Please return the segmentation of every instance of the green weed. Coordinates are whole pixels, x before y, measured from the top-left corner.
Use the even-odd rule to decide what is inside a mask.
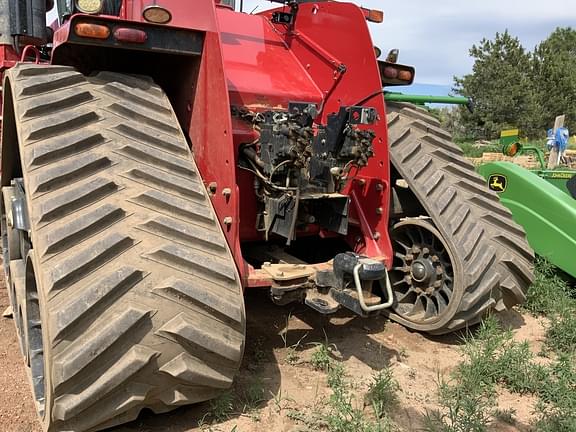
[[[439,399],[442,409],[428,412],[425,417],[425,430],[432,432],[485,432],[496,413],[496,384],[502,384],[512,391],[523,392],[533,391],[537,385],[534,365],[530,362],[533,357],[527,344],[513,341],[511,332],[503,330],[495,317],[489,317],[480,325],[475,334],[468,334],[464,340],[463,352],[466,358],[453,373],[450,380],[440,379],[439,390]]]
[[[289,325],[291,317],[291,314],[288,314],[286,318],[286,324],[284,328],[280,333],[280,336],[284,344],[284,348],[288,350],[284,361],[288,364],[293,365],[297,364],[300,360],[298,350],[301,346],[303,340],[307,337],[307,333],[302,336],[295,344],[288,346],[288,339]]]
[[[550,323],[547,329],[546,338],[546,346],[556,352],[571,354],[576,354],[576,308],[568,307],[563,310],[557,312],[549,316]]]
[[[272,400],[277,413],[281,413],[284,410],[288,408],[290,404],[296,402],[291,398],[284,394],[283,394],[281,389],[280,388],[276,394],[275,394],[270,391],[270,395],[272,396]]]
[[[389,369],[384,369],[373,376],[367,392],[363,397],[357,397],[354,393],[356,386],[349,381],[343,364],[333,358],[332,352],[337,347],[326,342],[317,345],[317,349],[312,355],[310,363],[316,369],[326,372],[328,385],[332,391],[326,405],[310,415],[302,415],[292,412],[293,416],[308,425],[314,424],[317,429],[326,429],[330,432],[391,432],[394,428],[394,423],[388,415],[388,410],[396,406],[398,385]],[[364,409],[369,405],[372,409],[371,413]]]
[[[492,394],[483,387],[482,380],[478,379],[471,381],[462,381],[457,379],[451,382],[440,381],[439,388],[439,402],[443,408],[439,410],[433,410],[426,413],[424,419],[424,430],[428,432],[485,432],[491,421],[490,414],[495,405]]]
[[[353,395],[351,385],[346,378],[346,373],[342,364],[332,361],[328,368],[328,384],[332,391],[324,419],[330,432],[389,432],[393,430],[395,424],[387,414],[387,410],[396,406],[398,400],[396,393],[398,386],[389,369],[384,369],[373,376],[368,391],[364,396],[363,401]],[[371,406],[373,411],[371,416],[363,409],[367,405]]]
[[[230,417],[234,410],[234,397],[231,391],[229,391],[222,394],[217,398],[210,401],[210,417],[217,422],[222,422]]]
[[[300,357],[298,353],[295,348],[290,347],[287,351],[285,359],[285,362],[290,365],[295,365],[300,361]]]
[[[386,368],[380,371],[373,376],[367,392],[364,398],[366,404],[370,404],[373,408],[377,417],[382,417],[386,413],[390,412],[399,404],[397,392],[399,389],[398,383],[394,380],[392,372],[390,369]]]
[[[317,346],[316,351],[312,354],[310,362],[314,369],[323,371],[327,373],[332,361],[331,351],[333,347],[325,343],[312,343]]]
[[[522,307],[526,310],[534,314],[541,314],[546,315],[551,314],[569,307],[574,307],[576,304],[576,299],[574,299],[574,291],[563,278],[559,276],[557,268],[543,258],[536,257],[534,273],[535,279],[527,294],[527,299]]]
[[[555,432],[576,431],[576,367],[573,356],[565,355],[561,355],[557,363],[552,366],[549,370],[549,375],[539,390],[539,400],[536,411],[540,414],[535,426],[539,432]]]
[[[245,413],[254,411],[265,399],[265,392],[264,387],[260,379],[256,379],[256,380],[247,384],[247,385],[240,394],[240,401],[243,406],[241,411]]]

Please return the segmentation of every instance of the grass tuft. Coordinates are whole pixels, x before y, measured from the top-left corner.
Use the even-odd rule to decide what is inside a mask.
[[[327,373],[332,362],[331,350],[333,349],[333,346],[329,345],[326,343],[314,343],[317,347],[316,351],[312,354],[310,362],[312,366],[315,370],[321,370]]]
[[[555,432],[576,431],[576,367],[573,356],[562,354],[559,359],[558,362],[551,366],[548,372],[548,378],[544,381],[541,389],[539,389],[539,400],[536,410],[540,415],[536,423],[536,430],[540,432]]]
[[[391,370],[387,368],[381,370],[373,376],[367,392],[364,398],[365,404],[371,405],[377,417],[382,417],[385,413],[389,413],[398,406],[399,402],[397,393],[399,389],[398,383],[395,381]]]
[[[550,323],[547,329],[546,338],[546,346],[553,351],[574,355],[576,354],[576,307],[567,307],[566,309],[556,312],[549,316]]]
[[[522,307],[533,314],[538,315],[546,315],[556,313],[560,310],[572,307],[576,304],[575,294],[574,291],[564,279],[560,277],[557,268],[543,258],[536,257],[534,273],[535,279],[527,294],[527,299]]]
[[[232,392],[229,391],[222,394],[218,397],[210,401],[210,415],[215,422],[221,422],[227,420],[234,411],[234,397]]]

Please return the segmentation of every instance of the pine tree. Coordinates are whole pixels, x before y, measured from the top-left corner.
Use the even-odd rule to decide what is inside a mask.
[[[532,64],[530,55],[521,44],[518,38],[511,36],[507,30],[503,33],[497,33],[493,40],[485,39],[470,49],[470,55],[474,60],[473,72],[461,78],[455,77],[455,91],[461,95],[472,98],[474,105],[473,113],[468,112],[465,108],[460,108],[461,120],[468,138],[477,139],[493,139],[498,137],[501,130],[507,127],[519,127],[526,135],[534,135],[536,131],[533,119],[538,116],[538,108],[536,102],[536,96],[532,83]]]
[[[542,113],[537,125],[544,130],[553,126],[555,117],[559,115],[566,114],[565,126],[569,127],[572,134],[576,133],[576,30],[569,28],[558,28],[544,41],[536,47],[533,57],[533,80],[538,99],[538,104],[542,109]]]

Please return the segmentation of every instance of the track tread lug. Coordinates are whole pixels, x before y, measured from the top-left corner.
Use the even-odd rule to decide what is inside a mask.
[[[70,345],[61,353],[55,357],[55,371],[54,378],[56,387],[64,383],[74,377],[82,370],[98,360],[99,356],[108,350],[112,345],[146,317],[150,315],[152,311],[133,305],[129,305],[127,309],[106,315],[106,322],[90,333],[88,338],[79,340],[83,343],[74,343]]]
[[[72,257],[67,258],[49,272],[51,291],[60,290],[76,282],[75,281],[84,277],[96,269],[102,266],[131,247],[135,244],[135,240],[129,236],[118,233],[112,233],[101,239],[94,242],[88,247],[83,249]]]
[[[78,415],[89,407],[98,400],[97,395],[101,397],[109,394],[121,385],[128,379],[142,369],[154,358],[158,357],[160,353],[143,346],[135,345],[111,368],[105,372],[93,382],[84,390],[77,394],[67,394],[56,399],[53,414],[56,419],[61,420],[67,420]]]
[[[224,326],[219,326],[215,321],[211,327],[199,326],[197,320],[193,319],[188,315],[181,313],[168,322],[158,330],[158,333],[169,338],[174,338],[178,341],[191,347],[202,347],[202,350],[208,350],[217,355],[232,362],[236,362],[240,360],[242,353],[242,343],[238,333]]]
[[[200,306],[202,308],[236,322],[241,324],[242,318],[242,310],[236,305],[229,302],[215,292],[214,287],[210,290],[207,286],[198,281],[193,284],[182,280],[175,277],[171,277],[152,290],[155,294],[169,298],[178,298],[180,302],[185,298],[187,303]]]
[[[197,385],[224,389],[229,388],[232,384],[232,378],[219,372],[219,371],[210,367],[200,360],[194,358],[187,353],[183,353],[178,356],[163,366],[160,371],[168,374],[177,379],[187,382],[192,385]]]
[[[51,330],[55,340],[60,339],[60,335],[91,313],[95,318],[99,315],[93,310],[111,296],[120,295],[141,281],[144,277],[146,273],[130,266],[125,266],[115,270],[104,277],[100,278],[83,290],[81,294],[66,300],[57,311]]]

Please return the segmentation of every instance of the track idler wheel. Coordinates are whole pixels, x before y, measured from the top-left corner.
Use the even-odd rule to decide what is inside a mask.
[[[393,266],[390,277],[395,297],[393,308],[399,320],[409,322],[411,326],[420,326],[424,330],[433,330],[451,319],[457,309],[458,299],[462,297],[462,284],[460,280],[454,280],[461,274],[453,269],[461,266],[456,253],[447,243],[430,221],[421,219],[414,219],[401,222],[394,226],[392,237],[395,252]]]

